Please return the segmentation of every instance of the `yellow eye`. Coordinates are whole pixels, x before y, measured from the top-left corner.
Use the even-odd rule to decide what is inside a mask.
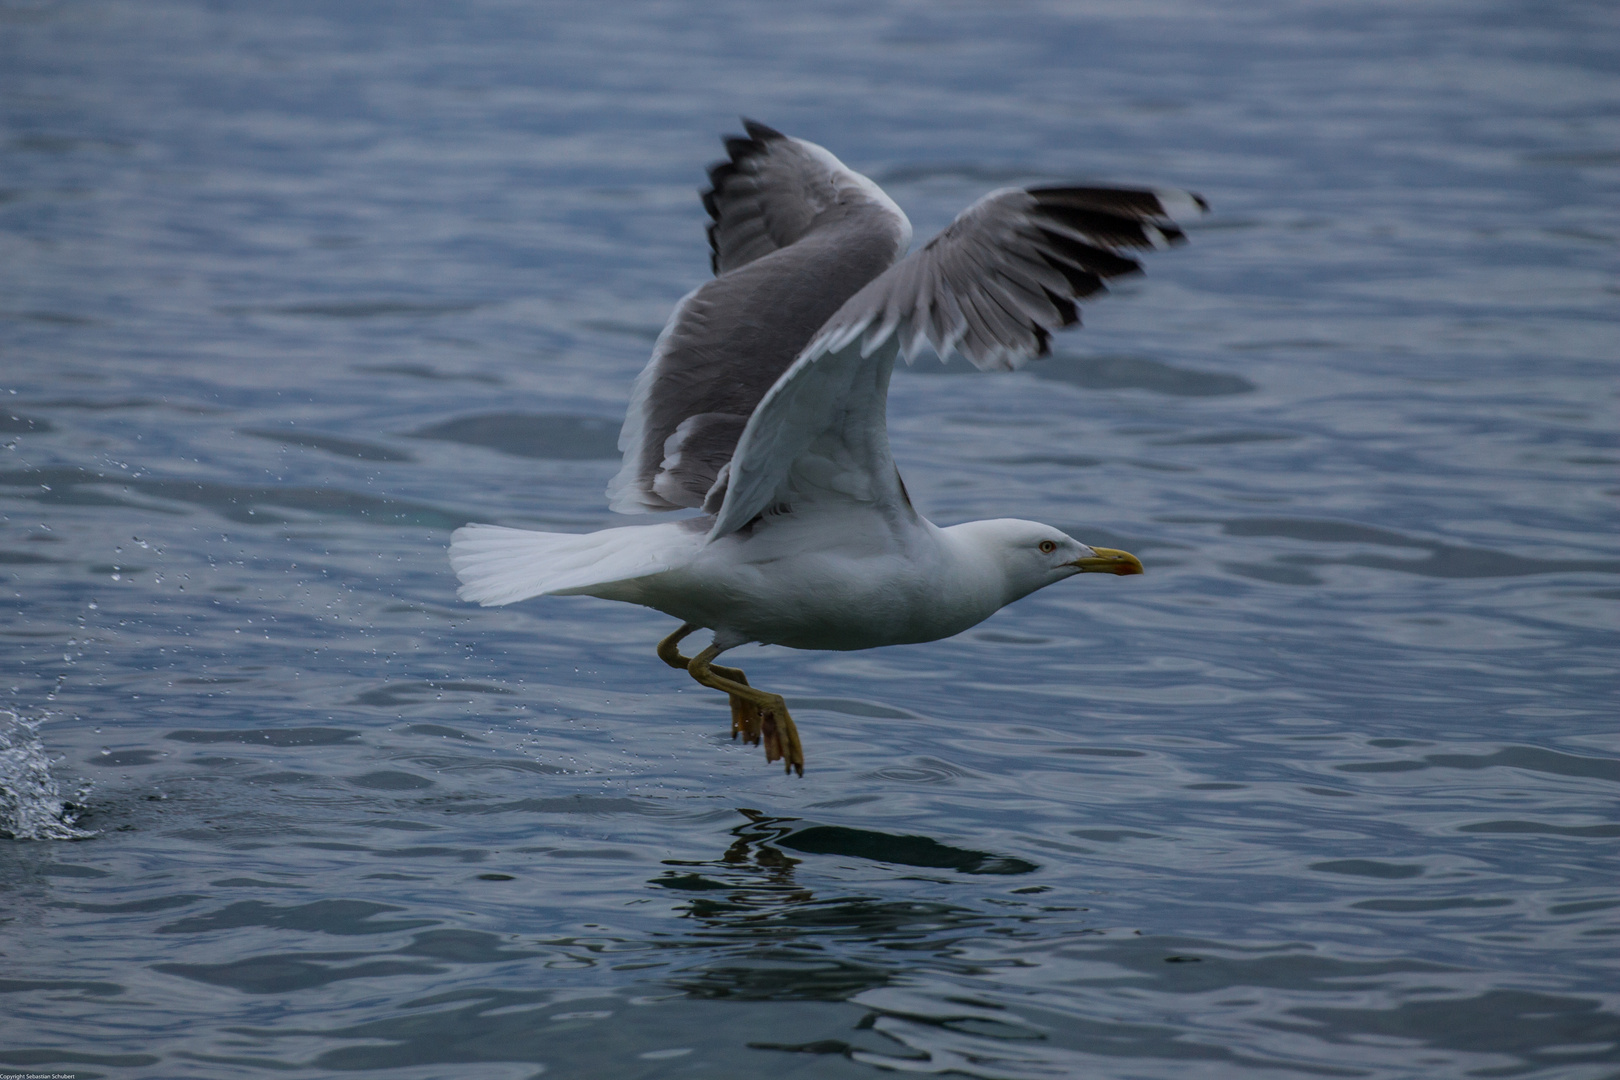
[[[1039,545],[1039,550],[1045,554],[1050,554],[1056,551],[1058,546],[1055,541],[1047,540],[1042,540]]]

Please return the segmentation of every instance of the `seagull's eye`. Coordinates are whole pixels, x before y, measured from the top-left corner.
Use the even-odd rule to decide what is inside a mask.
[[[1050,554],[1056,551],[1058,546],[1056,542],[1049,540],[1042,540],[1039,545],[1039,550],[1045,554]]]

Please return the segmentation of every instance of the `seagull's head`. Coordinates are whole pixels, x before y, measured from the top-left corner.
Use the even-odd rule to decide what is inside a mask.
[[[1005,604],[1058,581],[1082,573],[1104,573],[1118,575],[1143,574],[1143,565],[1135,556],[1123,551],[1086,545],[1050,525],[1015,519],[998,519],[971,523],[955,528],[968,532],[972,543],[1000,567],[1005,580]]]

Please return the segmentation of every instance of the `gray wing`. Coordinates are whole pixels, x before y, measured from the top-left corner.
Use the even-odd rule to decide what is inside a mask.
[[[866,285],[838,309],[765,396],[748,419],[731,461],[727,485],[710,537],[719,537],[742,527],[759,514],[809,491],[814,501],[834,495],[888,508],[905,499],[886,438],[885,401],[889,373],[897,354],[914,355],[926,340],[942,357],[959,350],[981,369],[1011,369],[1048,351],[1051,331],[1079,323],[1076,301],[1104,290],[1104,280],[1141,270],[1125,250],[1166,246],[1185,239],[1170,217],[1173,209],[1208,209],[1198,195],[1122,189],[1064,187],[1003,190],[991,193],[959,215],[943,233]]]
[[[757,122],[743,118],[748,137],[730,136],[723,141],[730,159],[712,164],[708,170],[711,187],[700,196],[712,221],[707,230],[711,248],[711,267],[717,276],[802,239],[827,201],[827,163],[809,150],[810,146]]]
[[[942,359],[957,350],[981,369],[1015,369],[1031,358],[1048,354],[1051,331],[1079,323],[1076,301],[1106,290],[1106,279],[1140,272],[1140,265],[1126,251],[1170,246],[1186,239],[1173,220],[1174,213],[1208,210],[1202,197],[1182,192],[1080,187],[1049,187],[993,191],[963,212],[937,237],[851,298],[818,333],[809,351],[837,351],[858,338],[868,354],[891,334],[898,334],[901,352],[909,362],[927,341]]]
[[[709,231],[717,277],[690,293],[678,303],[634,389],[619,443],[625,461],[607,490],[611,508],[626,513],[719,505],[726,467],[754,408],[835,311],[904,252],[910,240],[910,223],[881,190],[820,147],[745,120],[751,137],[726,140],[731,159],[710,169],[714,188],[703,196],[714,221]]]

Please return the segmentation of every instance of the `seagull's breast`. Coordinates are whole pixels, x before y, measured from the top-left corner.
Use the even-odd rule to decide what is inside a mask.
[[[1000,582],[978,582],[963,574],[933,524],[919,520],[900,525],[869,513],[773,521],[749,535],[734,534],[713,543],[688,565],[642,581],[642,603],[716,632],[717,640],[734,644],[753,641],[805,649],[848,650],[930,641],[954,635],[986,618],[1000,607]]]

